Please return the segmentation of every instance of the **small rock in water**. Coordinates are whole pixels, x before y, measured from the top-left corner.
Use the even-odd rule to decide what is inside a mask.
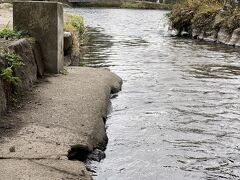
[[[95,149],[92,153],[88,155],[88,159],[95,161],[98,161],[99,162],[106,157],[105,152],[98,149]]]
[[[10,153],[11,152],[15,152],[16,151],[15,146],[13,146],[9,148]]]

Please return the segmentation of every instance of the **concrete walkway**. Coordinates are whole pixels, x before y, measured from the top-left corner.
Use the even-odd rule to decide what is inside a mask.
[[[33,89],[32,98],[26,100],[18,111],[10,113],[0,121],[0,179],[6,180],[19,179],[91,179],[83,163],[79,161],[70,161],[67,157],[71,145],[77,145],[80,149],[80,157],[83,150],[90,152],[96,148],[104,149],[107,139],[104,121],[107,115],[107,110],[111,92],[114,93],[120,91],[122,82],[119,77],[107,70],[101,69],[75,67],[73,68],[68,68],[69,75],[59,75],[47,78]]]

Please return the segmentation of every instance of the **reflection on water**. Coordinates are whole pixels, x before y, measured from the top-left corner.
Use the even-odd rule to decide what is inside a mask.
[[[109,66],[107,60],[111,52],[110,49],[110,47],[114,44],[110,41],[112,37],[109,35],[108,35],[101,33],[102,29],[103,28],[94,28],[88,27],[86,31],[88,40],[86,46],[85,44],[84,51],[85,51],[83,56],[81,59],[81,63],[87,66],[92,67],[107,67]]]
[[[240,56],[239,49],[230,48],[219,45],[211,45],[207,43],[171,37],[167,35],[165,29],[166,20],[164,20],[166,11],[142,10],[104,9],[66,9],[70,12],[83,15],[86,23],[90,28],[89,32],[91,36],[88,50],[83,59],[88,66],[99,67],[108,67],[122,77],[124,82],[123,90],[113,101],[113,111],[107,122],[107,130],[109,138],[109,142],[106,152],[107,157],[101,163],[93,162],[96,172],[94,179],[109,179],[113,180],[126,179],[146,179],[155,180],[163,179],[180,180],[207,179],[211,180],[232,179],[240,179],[240,66],[239,62]]]
[[[193,66],[191,72],[195,77],[202,78],[226,78],[224,79],[230,78],[228,79],[234,78],[236,78],[231,75],[240,75],[240,66],[226,65],[212,64],[204,65],[198,64]]]

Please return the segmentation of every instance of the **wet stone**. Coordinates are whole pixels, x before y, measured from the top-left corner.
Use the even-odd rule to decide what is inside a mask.
[[[89,147],[84,146],[80,144],[76,144],[78,145],[72,145],[70,150],[68,152],[68,156],[67,156],[69,160],[76,160],[85,161],[87,159],[88,155],[90,152],[88,148]]]
[[[95,149],[92,153],[88,155],[88,159],[95,161],[98,161],[99,162],[106,157],[106,155],[104,151],[97,149]]]

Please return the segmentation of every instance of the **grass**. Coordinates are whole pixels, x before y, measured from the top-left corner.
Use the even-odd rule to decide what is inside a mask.
[[[223,0],[184,0],[174,5],[172,10],[168,16],[170,20],[172,28],[178,30],[179,32],[184,31],[191,32],[192,29],[196,29],[200,31],[209,31],[213,30],[217,31],[221,28],[225,28],[227,31],[231,32],[240,27],[240,12],[239,8],[232,6],[226,8],[224,4]]]
[[[74,59],[80,59],[80,49],[85,43],[86,45],[87,40],[85,30],[84,21],[82,17],[80,16],[66,14],[65,16],[64,31],[70,32],[72,34],[73,42],[72,48],[67,53],[71,55],[73,58]]]
[[[67,15],[66,22],[64,24],[64,30],[66,31],[78,33],[77,34],[80,39],[84,33],[84,29],[85,30],[83,17],[74,15]]]

